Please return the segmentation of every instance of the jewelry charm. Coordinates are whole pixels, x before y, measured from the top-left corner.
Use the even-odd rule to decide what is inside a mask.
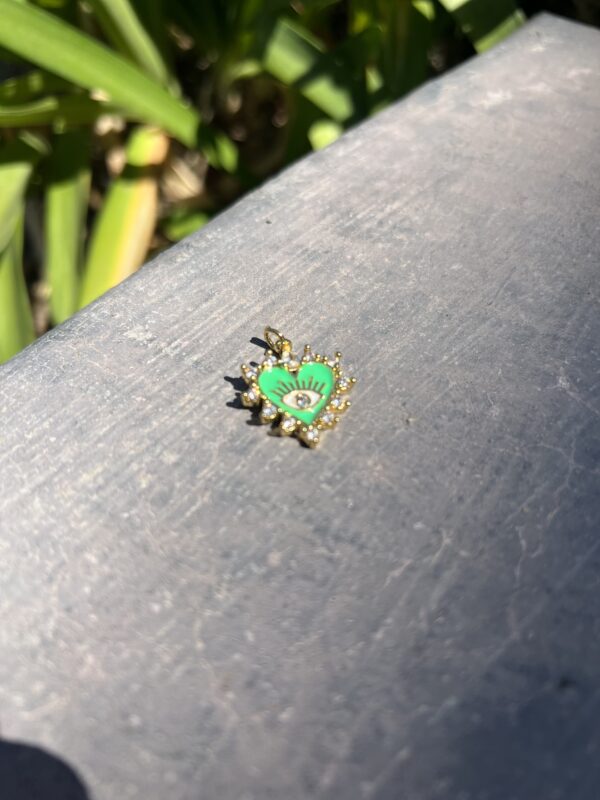
[[[256,366],[241,364],[241,370],[248,387],[241,395],[242,404],[248,408],[260,406],[260,421],[264,423],[278,422],[277,430],[283,435],[296,435],[310,447],[315,447],[321,439],[324,432],[336,426],[340,420],[340,416],[350,405],[347,394],[356,382],[356,377],[345,377],[341,364],[341,353],[337,352],[333,358],[313,353],[310,345],[306,345],[301,359],[293,351],[291,342],[275,329],[268,326],[263,334],[268,346],[261,363]]]

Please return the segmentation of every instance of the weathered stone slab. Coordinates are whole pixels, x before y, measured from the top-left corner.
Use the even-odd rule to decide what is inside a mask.
[[[302,799],[594,800],[600,783],[600,644],[599,341],[600,34],[544,16],[489,54],[422,90],[281,175],[0,370],[0,560],[0,721],[3,738],[43,748],[70,765],[59,769],[73,797],[99,800]],[[267,323],[279,327],[297,343],[344,352],[360,380],[349,415],[318,451],[269,436],[232,403],[239,363],[262,352],[251,343]],[[30,762],[10,743],[0,747],[0,777]]]

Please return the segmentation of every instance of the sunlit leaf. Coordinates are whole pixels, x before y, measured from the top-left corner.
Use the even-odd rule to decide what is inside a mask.
[[[302,94],[330,117],[338,121],[344,121],[351,117],[354,112],[353,98],[343,66],[336,63],[332,55],[325,53],[319,42],[308,32],[299,25],[286,19],[280,19],[274,27],[265,49],[263,61],[265,69],[284,84],[296,87]]]
[[[84,306],[137,270],[145,259],[155,227],[158,208],[158,172],[168,153],[168,138],[159,130],[149,127],[140,127],[131,134],[126,150],[127,164],[121,175],[111,185],[105,197],[104,204],[95,221],[84,272],[79,305]]]
[[[22,5],[16,0],[0,0],[0,44],[27,60],[71,81],[76,85],[103,92],[108,102],[112,102],[137,118],[158,125],[189,146],[195,146],[200,118],[194,110],[186,106],[127,59],[50,13],[29,5]]]
[[[31,309],[23,272],[22,258],[23,244],[23,208],[22,206],[13,227],[12,236],[0,254],[0,362],[8,360],[34,339],[34,330]]]
[[[262,64],[257,59],[244,59],[227,66],[227,74],[226,72],[227,81],[231,83],[237,80],[246,79],[255,77],[263,72]]]
[[[180,210],[172,213],[169,217],[161,221],[161,230],[168,239],[173,242],[177,242],[201,228],[210,220],[210,215],[204,212],[196,210]]]
[[[44,225],[45,229],[45,274],[50,290],[50,309],[52,321],[56,323],[62,322],[77,310],[79,291],[79,277],[90,181],[89,159],[90,155],[90,139],[88,131],[74,130],[55,135],[52,142],[53,151],[47,165]]]
[[[428,21],[432,22],[435,18],[435,5],[433,0],[412,0],[412,4],[417,11],[425,17]]]
[[[442,6],[455,18],[464,34],[468,37],[478,51],[484,51],[499,41],[514,30],[522,25],[525,19],[524,14],[513,0],[497,0],[493,3],[488,0],[440,0]]]
[[[22,213],[25,192],[34,167],[46,150],[45,143],[39,138],[32,135],[25,134],[4,146],[0,151],[0,251],[4,250],[12,238],[15,226]]]
[[[308,132],[308,137],[313,149],[318,150],[323,148],[334,142],[341,135],[343,131],[342,127],[337,123],[331,120],[317,120],[310,128]]]
[[[224,170],[228,172],[235,172],[238,164],[238,151],[234,142],[223,133],[209,128],[203,128],[199,140],[199,146],[208,163],[215,168]]]
[[[174,80],[170,74],[159,50],[141,22],[133,5],[129,0],[88,0],[108,39],[123,53],[128,56],[136,63],[149,75],[164,85],[174,85]]]
[[[489,32],[478,39],[475,46],[478,52],[484,52],[497,44],[523,25],[526,19],[524,13],[520,10],[516,10]]]

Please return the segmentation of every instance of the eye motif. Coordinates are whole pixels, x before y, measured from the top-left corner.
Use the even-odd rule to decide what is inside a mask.
[[[309,410],[318,404],[322,397],[322,393],[306,388],[295,389],[286,393],[281,399],[283,403],[289,407],[301,410]]]
[[[286,376],[287,380],[279,380],[273,393],[279,398],[280,402],[290,409],[305,412],[309,412],[317,407],[323,400],[328,392],[325,382],[313,379],[312,375],[310,378],[291,376]]]

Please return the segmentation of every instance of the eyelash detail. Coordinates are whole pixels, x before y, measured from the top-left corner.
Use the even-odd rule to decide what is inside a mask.
[[[279,381],[275,390],[273,392],[283,400],[284,396],[296,390],[307,392],[311,391],[322,395],[325,389],[325,383],[315,381],[312,376],[307,380],[305,379],[286,382],[282,380]]]

